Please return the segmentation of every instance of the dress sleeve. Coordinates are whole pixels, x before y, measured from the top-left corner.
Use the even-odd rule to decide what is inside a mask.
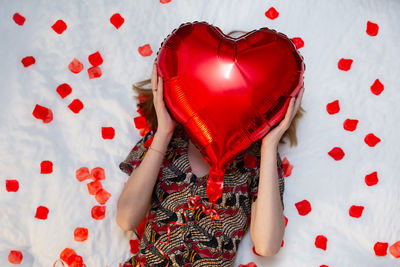
[[[132,171],[138,167],[143,159],[151,143],[155,133],[154,129],[150,130],[139,140],[126,157],[124,161],[120,162],[119,166],[120,170],[124,172],[129,175],[131,175]]]
[[[257,199],[258,191],[258,187],[260,171],[260,168],[259,163],[256,168],[254,168],[251,172],[252,175],[251,184],[249,188],[249,196],[251,200],[251,204]],[[277,162],[278,182],[280,195],[282,206],[283,210],[284,208],[283,198],[284,188],[284,174],[282,162],[279,152],[277,152]],[[260,162],[261,158],[260,154],[258,152],[255,156],[258,158],[258,162]]]

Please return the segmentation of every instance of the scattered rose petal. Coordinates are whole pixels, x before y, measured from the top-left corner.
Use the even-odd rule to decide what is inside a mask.
[[[116,13],[112,15],[110,19],[111,24],[113,24],[117,30],[118,29],[121,27],[125,20],[124,19],[119,13]]]
[[[249,262],[251,263],[243,264],[241,264],[237,267],[257,267],[257,265],[253,262]]]
[[[43,220],[47,219],[49,211],[47,207],[43,206],[39,206],[36,211],[35,218]]]
[[[376,171],[366,175],[365,178],[365,182],[368,186],[372,186],[378,183],[378,178],[377,173]]]
[[[245,167],[250,168],[256,168],[258,165],[258,160],[256,156],[249,154],[245,153],[243,159]]]
[[[6,180],[6,191],[9,192],[17,192],[19,188],[19,184],[18,180],[12,179],[14,180],[9,179],[11,180]]]
[[[77,170],[76,171],[76,176],[77,180],[81,182],[81,181],[85,181],[84,180],[93,178],[90,173],[88,168],[86,167],[82,167]]]
[[[91,79],[98,78],[102,76],[102,72],[100,67],[98,66],[94,66],[96,67],[92,67],[88,69],[88,73],[89,79]]]
[[[21,26],[25,23],[25,19],[26,20],[24,16],[20,15],[19,13],[15,13],[13,16],[13,18],[14,22],[20,26]]]
[[[149,95],[139,94],[138,97],[139,103],[143,103],[151,96]]]
[[[100,220],[105,218],[106,206],[100,206],[96,205],[95,207],[94,205],[91,211],[91,214],[93,219]]]
[[[361,206],[352,205],[349,210],[349,215],[352,217],[357,218],[361,217],[362,213],[364,209],[364,208],[365,207]]]
[[[36,62],[34,57],[30,56],[26,56],[28,57],[24,57],[21,61],[21,62],[25,68],[31,66],[29,65],[33,65]]]
[[[387,254],[388,243],[386,242],[376,242],[374,246],[374,249],[376,256],[386,256]]]
[[[105,139],[113,139],[115,135],[115,131],[113,127],[102,127],[102,138]]]
[[[373,147],[382,140],[376,136],[372,133],[368,133],[364,139],[365,142],[368,146]]]
[[[105,172],[103,168],[99,167],[96,167],[92,169],[91,172],[92,177],[96,180],[104,180],[105,178]]]
[[[90,55],[89,55],[88,59],[91,65],[94,66],[98,66],[102,64],[103,63],[103,59],[100,53],[98,52],[100,51],[98,51],[94,53]]]
[[[302,38],[299,37],[295,37],[291,39],[295,45],[297,49],[299,49],[303,47],[304,47],[304,40],[303,42]]]
[[[379,79],[376,79],[372,85],[371,85],[370,89],[373,94],[377,95],[381,94],[381,93],[384,89],[384,85],[381,83]]]
[[[43,123],[48,123],[52,121],[53,119],[53,114],[51,110],[43,106],[36,104],[36,105],[32,113],[34,117],[43,121]]]
[[[138,48],[138,52],[143,56],[146,57],[152,55],[152,51],[153,52],[149,44],[144,44],[146,45],[141,46]]]
[[[291,164],[290,163],[288,159],[286,158],[288,157],[284,157],[284,159],[282,161],[282,165],[284,172],[284,177],[286,177],[290,176],[294,166]]]
[[[392,256],[396,258],[400,258],[400,241],[397,241],[397,242],[393,244],[389,247],[389,251]]]
[[[20,264],[23,258],[22,252],[17,250],[11,250],[9,253],[8,257],[8,261],[12,264]]]
[[[60,258],[69,265],[73,262],[76,255],[77,255],[75,251],[73,249],[69,248],[65,248],[60,254]]]
[[[130,250],[132,254],[136,254],[139,250],[139,240],[137,239],[132,239],[128,242],[130,242]]]
[[[139,129],[143,128],[147,126],[147,122],[145,117],[143,116],[139,116],[134,118],[134,123],[136,128]]]
[[[337,161],[342,159],[343,158],[345,154],[343,150],[339,147],[335,147],[331,149],[328,153],[331,157]]]
[[[288,218],[285,216],[284,215],[285,221],[285,227],[286,227],[288,222]]]
[[[356,129],[358,122],[358,120],[352,119],[346,119],[343,124],[343,128],[348,131],[354,131]]]
[[[62,83],[64,84],[59,85],[56,90],[58,94],[59,94],[62,99],[69,95],[70,93],[71,95],[72,89],[67,83]]]
[[[146,127],[139,130],[140,135],[143,136],[150,130],[151,130],[150,126],[147,125]]]
[[[265,13],[265,16],[272,20],[276,19],[279,15],[279,13],[274,7],[270,7]]]
[[[69,64],[68,67],[71,72],[76,74],[82,71],[83,67],[83,65],[78,59],[74,58]]]
[[[371,36],[376,36],[378,34],[379,28],[378,24],[374,23],[370,21],[367,21],[367,24],[366,33]]]
[[[351,59],[347,59],[341,58],[338,63],[338,68],[343,71],[347,71],[350,70],[351,66],[353,62],[353,60]]]
[[[284,245],[284,240],[282,240],[281,243],[281,247],[285,246]]]
[[[327,239],[326,237],[322,235],[318,235],[315,240],[315,245],[318,249],[319,248],[323,250],[326,250],[327,244]]]
[[[111,194],[107,191],[104,189],[102,188],[96,193],[95,198],[96,200],[99,204],[104,205],[108,200],[111,196]]]
[[[79,242],[83,242],[83,241],[87,240],[88,236],[88,229],[86,228],[81,227],[77,227],[74,231],[74,240]]]
[[[334,100],[336,101],[333,101],[327,104],[326,109],[328,113],[328,114],[332,115],[338,113],[340,110],[339,100]]]
[[[162,4],[166,4],[172,1],[170,0],[160,0],[160,3]]]
[[[47,161],[42,161],[40,165],[41,169],[40,173],[43,174],[49,174],[53,172],[53,163],[50,161],[45,160]]]
[[[149,148],[154,138],[154,136],[152,136],[144,143],[144,147],[146,148]]]
[[[99,180],[95,180],[95,181],[88,183],[87,186],[88,190],[90,195],[96,195],[96,194],[99,190],[103,188],[101,182]]]
[[[83,108],[84,106],[82,102],[78,99],[74,99],[68,106],[72,112],[76,113],[76,114],[80,112]]]
[[[306,200],[302,200],[302,201],[295,203],[295,207],[297,208],[299,215],[303,215],[302,216],[306,215],[311,211],[311,207],[310,202]]]
[[[57,20],[51,27],[56,33],[61,34],[67,29],[67,27],[66,23],[62,20]]]

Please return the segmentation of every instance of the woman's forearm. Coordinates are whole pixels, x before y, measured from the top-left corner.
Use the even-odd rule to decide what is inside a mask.
[[[279,189],[277,166],[277,143],[268,144],[264,143],[261,149],[260,175],[259,179],[258,192],[257,200],[253,203],[251,219],[251,236],[257,253],[264,256],[270,256],[274,254],[279,250],[284,233],[284,226],[285,222]]]
[[[116,221],[124,230],[131,230],[136,229],[145,216],[150,206],[152,193],[159,174],[161,164],[164,158],[162,154],[152,149],[148,149],[141,163],[137,168],[133,170],[118,199]],[[151,147],[161,152],[165,153],[171,138],[173,134],[160,132],[157,131],[154,136]]]

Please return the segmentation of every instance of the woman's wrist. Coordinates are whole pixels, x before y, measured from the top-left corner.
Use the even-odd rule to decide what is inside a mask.
[[[153,140],[151,144],[151,148],[161,153],[165,153],[167,149],[169,144],[172,137],[172,133],[167,133],[159,131],[155,131],[157,132],[154,135]]]

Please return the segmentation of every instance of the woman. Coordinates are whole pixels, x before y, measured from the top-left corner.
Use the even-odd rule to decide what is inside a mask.
[[[140,244],[138,253],[126,262],[123,266],[233,266],[237,250],[243,236],[249,227],[255,251],[259,256],[272,256],[279,251],[284,233],[285,222],[283,212],[283,195],[284,187],[282,163],[277,148],[283,137],[288,136],[292,143],[296,144],[295,129],[295,121],[305,112],[300,106],[304,88],[296,99],[292,98],[284,119],[262,139],[252,144],[247,150],[240,154],[226,170],[224,181],[224,192],[213,211],[219,214],[220,220],[216,224],[208,215],[207,210],[211,210],[206,193],[207,178],[210,168],[200,152],[187,136],[182,126],[170,117],[163,100],[163,81],[157,74],[156,66],[154,62],[151,83],[153,89],[148,99],[137,105],[142,109],[151,129],[137,143],[124,161],[120,165],[121,170],[130,176],[118,200],[116,220],[121,229],[134,231],[148,215],[143,235],[138,237]],[[149,90],[133,86],[141,94],[146,94]],[[146,79],[141,85],[150,82]]]

